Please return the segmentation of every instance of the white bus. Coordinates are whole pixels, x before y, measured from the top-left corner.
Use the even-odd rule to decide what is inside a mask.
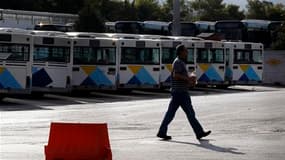
[[[140,39],[136,37],[121,38],[117,37],[119,38],[117,43],[118,49],[118,65],[118,88],[126,88],[130,89],[139,88],[159,88],[160,63],[160,44],[159,40],[144,39]]]
[[[31,91],[31,80],[32,76],[31,72],[33,41],[32,37],[28,31],[18,29],[8,28],[0,28],[0,97],[6,94],[29,94]]]
[[[117,73],[116,52],[116,39],[110,38],[97,37],[89,33],[73,33],[66,33],[72,37],[73,45],[72,51],[73,57],[72,82],[72,86],[74,90],[83,90],[90,91],[100,89],[116,89],[116,77]]]
[[[263,44],[259,43],[241,42],[223,42],[225,43],[227,59],[226,58],[227,63],[227,67],[226,78],[231,80],[232,85],[233,84],[257,84],[262,83],[263,65],[263,53],[264,51]]]
[[[225,75],[226,65],[224,49],[224,45],[222,42],[218,41],[211,41],[207,40],[209,41],[198,41],[195,43],[196,53],[196,72],[197,76],[198,84],[205,85],[214,85],[221,86],[226,85],[230,82],[225,82]]]
[[[195,47],[195,41],[197,41],[202,40],[202,39],[195,37],[172,36],[167,36],[151,35],[142,35],[141,37],[145,38],[146,39],[155,39],[160,41],[161,45],[160,68],[160,87],[162,88],[166,88],[170,87],[171,83],[172,64],[175,58],[177,57],[176,52],[176,46],[180,44],[183,44],[188,50],[188,54],[186,64],[187,69],[189,73],[195,71],[195,56],[194,51],[195,53],[194,45]]]
[[[187,48],[188,52],[186,63],[186,67],[188,72],[190,73],[195,71],[195,59],[194,50],[195,52],[194,45],[195,47],[194,43],[195,41],[188,40],[184,40],[180,39],[182,40],[161,40],[161,62],[160,83],[162,88],[169,87],[170,87],[171,81],[172,64],[175,58],[177,57],[176,52],[176,46],[180,44],[182,44]]]
[[[70,91],[72,74],[72,60],[71,47],[72,47],[71,43],[71,39],[64,34],[60,32],[42,31],[33,31],[34,43],[33,61],[32,70],[33,75],[32,82],[32,92],[66,92]]]

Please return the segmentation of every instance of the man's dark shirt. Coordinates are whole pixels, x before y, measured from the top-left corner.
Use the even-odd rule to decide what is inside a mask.
[[[172,79],[171,77],[172,82],[171,85],[171,91],[179,92],[188,91],[188,85],[186,81],[182,80],[175,80],[173,77],[173,72],[180,74],[184,76],[188,76],[188,75],[185,62],[181,59],[177,57],[176,58],[173,62],[172,65],[172,70],[173,68],[171,75]]]

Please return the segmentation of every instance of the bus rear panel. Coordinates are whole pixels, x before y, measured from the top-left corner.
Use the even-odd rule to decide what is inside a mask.
[[[71,41],[69,38],[60,36],[51,36],[47,35],[45,36],[36,34],[34,37],[34,51],[33,58],[34,60],[32,68],[33,79],[32,84],[32,90],[35,92],[66,92],[70,91],[71,79],[71,68],[72,66],[70,50],[71,50]]]
[[[112,89],[112,90],[116,89],[116,72],[117,74],[116,65],[116,42],[114,39],[102,38],[74,38],[73,41],[74,45],[73,50],[73,57],[74,55],[73,64],[73,74],[72,83],[73,89],[78,90],[85,90],[89,91],[101,89]]]
[[[6,28],[8,29],[0,29],[0,94],[27,94],[31,92],[31,80],[32,74],[31,76],[32,50],[33,46],[32,45],[32,36],[28,32],[26,33],[19,31]]]
[[[207,85],[222,85],[226,83],[225,78],[225,60],[224,47],[223,43],[216,41],[200,41],[195,44],[196,50],[196,70],[197,74],[198,84]]]
[[[150,40],[128,39],[119,39],[118,42],[120,59],[119,65],[118,88],[129,88],[133,89],[140,88],[159,88],[160,60],[159,62],[160,56],[160,46],[159,41],[155,40]]]
[[[225,43],[227,50],[227,55],[229,55],[229,59],[228,65],[229,63],[229,69],[228,73],[231,73],[228,77],[232,77],[232,84],[258,84],[262,83],[263,65],[263,45],[260,43],[237,42],[227,42]]]

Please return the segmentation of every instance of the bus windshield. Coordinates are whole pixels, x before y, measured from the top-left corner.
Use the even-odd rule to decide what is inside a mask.
[[[237,64],[262,64],[262,52],[259,50],[235,50],[234,55],[234,63]]]
[[[115,64],[116,60],[116,53],[115,48],[101,48],[83,47],[74,47],[74,64],[99,64],[106,65]]]
[[[69,47],[65,47],[49,46],[44,46],[36,45],[34,48],[34,53],[33,57],[35,62],[41,62],[45,61],[52,62],[59,62],[68,63],[70,60],[70,49]]]
[[[19,44],[0,44],[0,61],[6,60],[13,61],[29,61],[29,55],[30,49],[29,45]]]
[[[224,35],[225,39],[230,40],[244,40],[244,38],[246,38],[244,34],[245,30],[245,27],[243,23],[241,22],[217,22],[215,26],[215,29],[217,33],[220,33]]]
[[[176,57],[176,49],[174,48],[163,48],[162,51],[162,64],[172,64],[174,60]],[[194,64],[194,50],[195,49],[191,48],[186,50],[188,50],[187,60],[186,63],[189,64]]]
[[[54,31],[69,32],[74,31],[74,29],[72,25],[65,25],[49,24],[39,24],[35,25],[34,29],[37,30],[50,31]]]
[[[181,23],[181,36],[196,36],[197,32],[197,29],[195,24],[193,23]]]
[[[221,49],[212,49],[198,48],[197,51],[198,55],[197,53],[197,62],[200,63],[224,63],[224,51]]]
[[[128,33],[137,34],[141,33],[141,29],[142,30],[139,22],[116,22],[115,25],[115,29],[116,31],[114,32],[119,33]]]
[[[159,63],[159,49],[157,48],[122,48],[121,57],[121,64],[154,64],[158,65]]]

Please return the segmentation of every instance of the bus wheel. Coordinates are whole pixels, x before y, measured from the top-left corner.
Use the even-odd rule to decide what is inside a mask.
[[[32,98],[42,98],[44,95],[44,93],[40,92],[32,92],[31,95]]]
[[[118,94],[119,93],[126,94],[130,94],[132,91],[132,89],[126,88],[122,89],[118,89],[116,90]]]
[[[216,88],[221,89],[226,89],[231,85],[222,84],[220,85],[216,85]]]

